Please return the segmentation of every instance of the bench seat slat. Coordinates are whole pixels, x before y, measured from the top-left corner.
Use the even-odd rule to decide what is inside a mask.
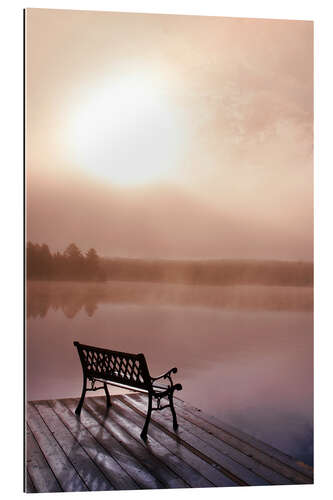
[[[135,392],[141,392],[147,394],[148,392],[148,390],[146,389],[134,387],[132,385],[128,385],[123,383],[112,381],[106,379],[94,377],[94,381],[99,382],[118,387],[126,389],[131,390],[135,389]]]
[[[120,387],[126,389],[132,389],[133,391],[133,385],[123,384],[123,383],[111,381],[107,379],[101,378],[93,377],[95,381],[108,384],[108,385],[112,385],[118,387]],[[153,384],[153,389],[156,390],[163,392],[161,391],[166,391],[169,387],[158,384]],[[149,391],[147,389],[135,388],[135,392],[139,392],[146,393],[146,395]]]

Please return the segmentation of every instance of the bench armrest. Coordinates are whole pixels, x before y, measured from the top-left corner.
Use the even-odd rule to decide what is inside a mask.
[[[177,368],[175,367],[165,373],[157,377],[151,377],[151,381],[155,381],[160,379],[164,379],[168,378],[171,379],[171,374],[173,373],[177,373]]]
[[[174,389],[179,391],[182,390],[182,385],[177,383],[178,384],[174,384],[172,379],[171,376],[172,373],[177,373],[177,368],[174,367],[165,373],[157,377],[151,377],[151,380],[152,384],[157,380],[164,379],[168,379],[170,383],[170,386],[168,386],[171,390],[173,394]]]

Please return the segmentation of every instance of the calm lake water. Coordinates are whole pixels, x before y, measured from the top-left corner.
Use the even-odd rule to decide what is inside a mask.
[[[221,287],[122,282],[95,283],[45,282],[29,282],[27,286],[27,352],[26,375],[28,400],[77,397],[81,394],[82,375],[80,363],[73,341],[134,353],[144,352],[152,375],[158,375],[174,366],[179,369],[175,380],[183,384],[183,391],[177,394],[184,400],[275,446],[292,456],[313,465],[313,288],[246,286]],[[120,392],[115,388],[110,388],[112,393]]]

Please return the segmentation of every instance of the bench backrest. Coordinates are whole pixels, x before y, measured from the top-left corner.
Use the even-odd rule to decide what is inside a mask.
[[[136,388],[149,390],[151,387],[151,380],[147,364],[143,354],[133,354],[110,350],[102,348],[81,344],[77,341],[73,343],[77,347],[83,370],[84,375],[89,378],[98,378],[113,382],[130,386]]]

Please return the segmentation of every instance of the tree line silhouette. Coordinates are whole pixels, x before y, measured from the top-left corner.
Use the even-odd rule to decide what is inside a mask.
[[[26,259],[27,279],[85,280],[94,280],[101,281],[106,280],[105,271],[101,265],[101,260],[94,248],[90,248],[87,252],[83,253],[75,243],[70,243],[63,253],[59,252],[51,253],[47,244],[35,244],[29,241],[27,245]]]
[[[103,281],[107,280],[120,281],[156,282],[195,285],[214,285],[218,286],[239,285],[294,286],[313,286],[313,263],[309,262],[217,259],[184,260],[117,258],[99,257],[95,249],[91,248],[87,252],[83,253],[75,243],[70,243],[63,253],[58,251],[52,254],[47,244],[40,245],[27,242],[27,278],[39,280],[80,280]]]

